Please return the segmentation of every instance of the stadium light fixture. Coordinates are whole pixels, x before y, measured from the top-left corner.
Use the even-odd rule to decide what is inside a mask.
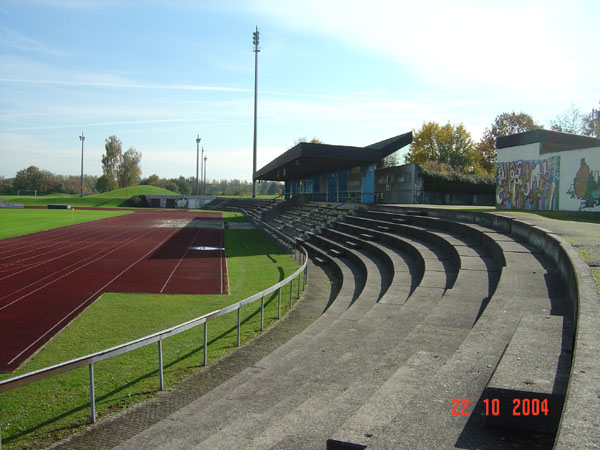
[[[206,195],[206,166],[207,156],[204,156],[204,164],[203,171],[204,169],[203,179],[204,177],[203,186],[203,195]]]
[[[81,168],[80,189],[80,197],[84,196],[83,195],[83,165],[84,149],[84,145],[85,137],[83,132],[82,130],[82,134],[79,137],[79,138],[81,142]]]
[[[254,128],[253,151],[253,165],[252,182],[253,180],[252,197],[255,198],[256,196],[256,181],[255,177],[256,173],[257,153],[257,62],[258,52],[260,52],[259,45],[259,31],[256,25],[256,30],[253,34],[253,39],[255,58],[255,75],[254,98]]]
[[[199,195],[199,178],[198,180],[199,174],[199,144],[201,140],[198,133],[198,135],[196,140],[197,146],[197,158],[196,177],[196,195]]]

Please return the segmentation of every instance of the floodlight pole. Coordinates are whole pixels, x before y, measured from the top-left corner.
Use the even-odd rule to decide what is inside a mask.
[[[253,34],[253,39],[255,58],[255,75],[254,98],[254,128],[253,151],[253,170],[252,179],[253,183],[252,192],[252,198],[256,198],[256,180],[255,178],[256,174],[257,152],[257,62],[258,52],[260,52],[259,46],[259,32],[256,26],[256,30]]]
[[[81,168],[80,189],[80,197],[84,196],[83,195],[83,165],[84,149],[84,145],[85,137],[83,132],[82,130],[82,134],[79,137],[79,138],[81,142]]]
[[[205,161],[204,154],[204,150],[202,146],[201,148],[201,156],[200,160],[201,168],[201,179],[204,180],[204,176],[203,161]],[[204,181],[202,181],[202,192],[204,192]]]
[[[204,172],[203,179],[204,177],[203,186],[203,195],[206,195],[206,166],[207,156],[204,156],[204,165],[203,170],[204,168]]]
[[[199,148],[199,144],[201,140],[201,138],[199,138],[199,133],[198,136],[196,140],[197,146],[197,158],[196,177],[196,195],[199,195]]]

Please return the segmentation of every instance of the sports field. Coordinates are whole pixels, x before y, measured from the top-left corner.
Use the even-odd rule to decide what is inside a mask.
[[[132,213],[92,222],[6,239],[0,240],[0,343],[0,372],[12,371],[105,292],[169,293],[174,294],[227,294],[227,270],[225,261],[223,223],[221,213],[194,213],[175,211],[137,211]]]

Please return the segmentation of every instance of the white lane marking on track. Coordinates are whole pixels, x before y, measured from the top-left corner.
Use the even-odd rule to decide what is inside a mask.
[[[14,300],[6,305],[0,307],[0,311],[4,309],[34,293],[48,286],[77,271],[105,257],[119,249],[124,246],[139,239],[155,229],[153,228],[145,233],[129,241],[128,241],[108,252],[103,254],[97,258],[82,265],[73,270],[34,290]]]
[[[164,239],[158,244],[145,254],[121,272],[98,290],[54,325],[38,338],[18,354],[14,358],[8,362],[9,365],[43,338],[88,302],[114,281],[136,264],[145,258],[166,241],[178,230],[176,229],[171,233]]]
[[[85,261],[100,255],[100,258],[109,253],[103,253],[107,249],[101,249],[101,250],[87,257],[61,268],[46,276],[38,279],[25,286],[24,286],[17,290],[6,294],[0,297],[1,300],[11,295],[13,295],[25,289],[31,288],[34,285],[46,279],[56,276],[56,274],[77,265],[81,264]],[[44,264],[53,260],[47,260],[28,267],[18,272],[16,272],[0,279],[0,281],[11,277]],[[126,233],[126,231],[116,235],[112,235],[103,240],[94,243],[81,249],[73,251],[55,258],[53,259],[58,259],[69,255],[74,252],[78,251],[103,242],[108,239]],[[116,248],[120,248],[121,246],[131,242],[131,240],[123,242]],[[96,258],[93,262],[99,258]]]
[[[185,251],[183,256],[182,256],[164,284],[161,290],[160,291],[162,294],[167,285],[170,281],[175,272],[185,258],[191,247],[189,246],[188,246]],[[190,244],[192,244],[196,238],[201,229],[198,229],[190,242]]]
[[[0,281],[11,277],[19,274],[26,271],[39,266],[64,257],[77,252],[99,244],[111,238],[117,237],[128,232],[129,230],[117,234],[107,233],[109,235],[107,237],[99,241],[95,241],[90,244],[85,246],[68,252],[64,254],[59,255],[53,258],[43,260],[39,262],[26,264],[27,265],[21,265],[17,268],[23,269],[0,278]],[[53,272],[56,273],[62,270],[65,268]],[[74,264],[72,264],[64,268],[71,267]],[[80,260],[80,262],[85,260],[90,257]],[[38,256],[42,256],[42,254]],[[1,272],[5,272],[4,270]]]

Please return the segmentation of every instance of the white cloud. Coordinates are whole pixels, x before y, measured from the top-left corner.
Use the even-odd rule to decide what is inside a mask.
[[[4,27],[0,27],[0,47],[8,48],[8,49],[28,52],[41,53],[53,56],[63,55],[64,52],[54,49],[41,42],[38,41],[10,28]]]
[[[282,2],[266,0],[257,2],[262,13],[274,19],[281,27],[307,34],[319,34],[331,39],[343,41],[351,47],[374,53],[398,64],[402,69],[444,91],[479,90],[519,95],[552,91],[552,95],[576,91],[582,78],[598,71],[598,59],[585,57],[585,48],[595,53],[593,41],[589,37],[595,34],[594,20],[589,17],[591,12],[584,2],[530,1],[525,0],[496,2],[460,0],[449,2],[440,0],[412,2],[392,0],[377,0],[366,2],[359,0],[303,0]],[[579,20],[574,32],[564,33],[565,22]],[[588,42],[581,40],[581,28],[588,32]]]

